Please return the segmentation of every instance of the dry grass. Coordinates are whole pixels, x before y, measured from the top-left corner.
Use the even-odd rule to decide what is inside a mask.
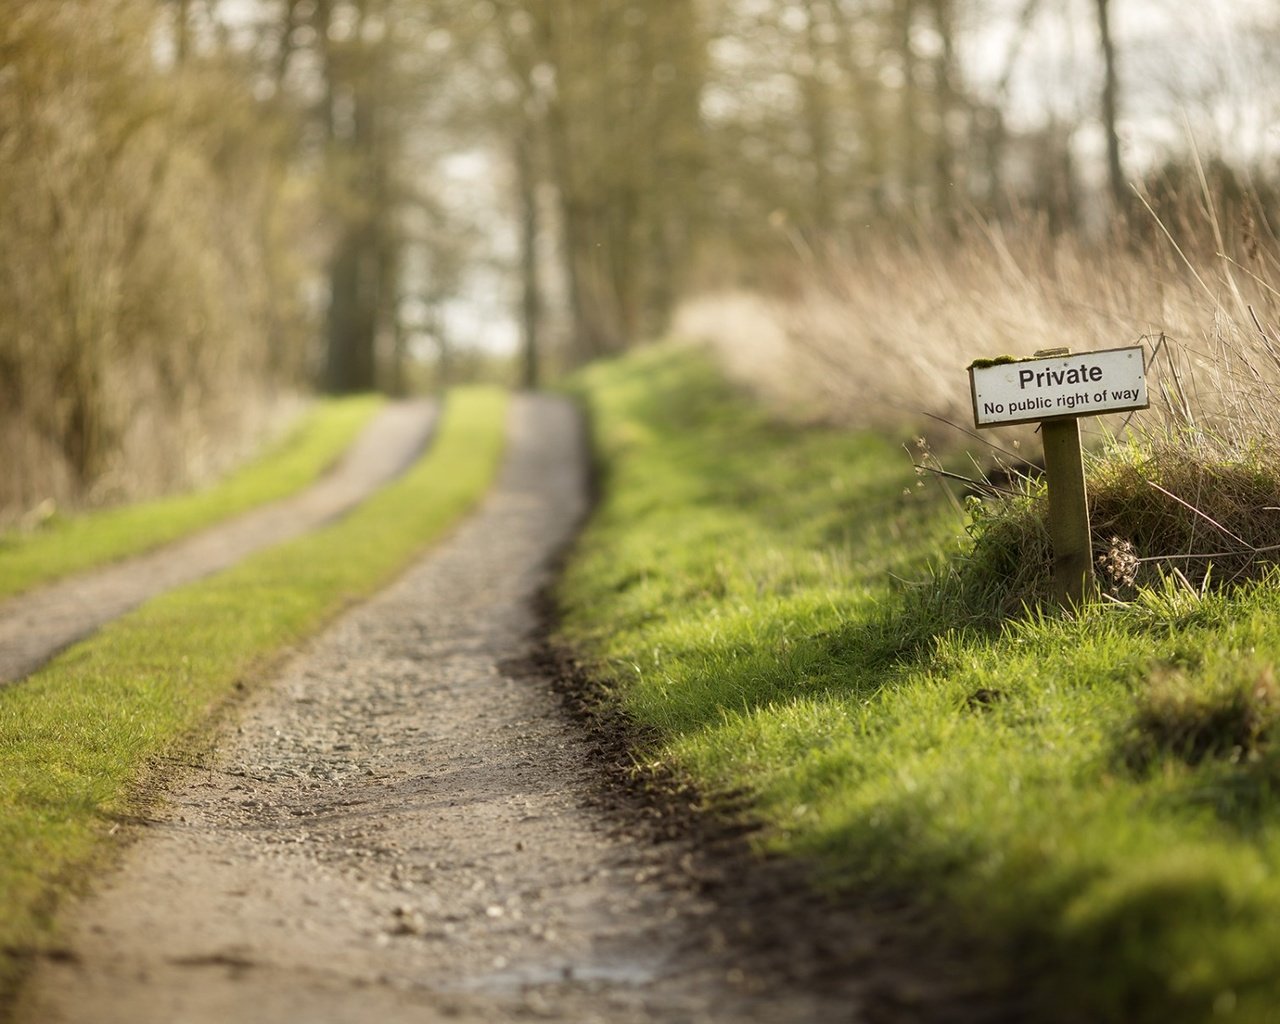
[[[935,446],[975,445],[966,367],[975,357],[1031,354],[1039,348],[1066,346],[1079,351],[1143,342],[1147,347],[1156,405],[1132,424],[1147,433],[1193,429],[1227,446],[1245,444],[1280,427],[1280,406],[1274,401],[1280,376],[1280,246],[1257,211],[1238,207],[1231,213],[1183,201],[1155,212],[1143,239],[1131,242],[1052,233],[1033,219],[1011,225],[972,223],[957,236],[868,236],[851,249],[798,249],[797,271],[781,299],[730,292],[701,297],[684,305],[677,329],[706,340],[729,357],[730,370],[769,392],[782,383],[779,365],[796,375],[807,402],[821,401],[826,415],[842,422],[914,431],[927,427]],[[1092,420],[1095,438],[1117,430],[1124,420]],[[980,435],[998,442],[999,431]]]
[[[1176,565],[1197,586],[1212,562],[1217,583],[1233,582],[1273,562],[1280,539],[1280,245],[1255,202],[1209,202],[1214,189],[1204,180],[1193,198],[1154,200],[1137,234],[1106,241],[1051,233],[1033,220],[1010,226],[975,222],[957,236],[899,238],[869,237],[850,252],[798,250],[800,269],[786,299],[710,296],[687,306],[680,327],[713,343],[735,375],[792,407],[849,425],[874,427],[905,439],[922,433],[952,471],[971,476],[1040,456],[1033,427],[974,431],[966,367],[973,359],[1061,346],[1083,351],[1142,342],[1146,346],[1152,409],[1129,417],[1098,417],[1081,421],[1091,446],[1090,485],[1099,554],[1122,585],[1133,584],[1135,558],[1139,585],[1158,568]],[[975,563],[1018,568],[1021,581],[1002,588],[1005,612],[1039,598],[1048,558],[1039,485],[1014,483],[1017,495],[977,518]]]

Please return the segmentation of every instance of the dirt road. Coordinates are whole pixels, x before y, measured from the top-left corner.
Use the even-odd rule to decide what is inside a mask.
[[[86,901],[64,910],[65,951],[38,966],[15,1011],[19,1024],[185,1022],[495,1022],[549,1019],[578,1022],[863,1021],[872,987],[848,965],[878,958],[883,936],[842,926],[782,887],[761,910],[736,905],[749,879],[721,870],[718,885],[707,886],[696,838],[665,840],[600,774],[600,762],[546,677],[530,667],[538,628],[533,599],[548,580],[550,556],[569,539],[585,508],[584,460],[578,419],[567,404],[548,398],[521,398],[513,411],[511,454],[498,486],[472,520],[390,589],[345,617],[242,707],[208,765],[184,771],[151,821],[136,826],[121,868]]]
[[[61,650],[153,596],[232,565],[252,553],[308,531],[346,511],[406,469],[427,445],[437,417],[437,406],[431,401],[393,403],[378,415],[334,469],[301,493],[255,510],[157,550],[0,602],[0,685],[22,678]]]

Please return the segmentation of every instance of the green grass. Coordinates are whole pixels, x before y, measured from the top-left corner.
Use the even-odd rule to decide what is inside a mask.
[[[221,520],[303,489],[336,461],[380,408],[383,401],[375,396],[323,400],[310,410],[279,444],[221,482],[204,490],[67,518],[56,516],[37,530],[0,532],[0,599],[71,574],[147,551]]]
[[[374,591],[475,503],[491,482],[503,445],[505,396],[490,389],[470,389],[450,395],[435,445],[409,472],[332,526],[262,553],[221,574],[153,600],[62,655],[27,680],[0,692],[0,908],[0,995],[12,990],[23,969],[25,952],[49,943],[56,904],[112,846],[107,834],[114,819],[135,809],[143,799],[139,784],[160,758],[191,743],[238,684],[260,677],[279,651],[317,629],[347,604]]]
[[[826,884],[852,892],[868,889],[907,892],[934,910],[938,921],[1030,989],[1042,1019],[1117,1021],[1280,1020],[1280,716],[1272,667],[1280,654],[1280,581],[1274,575],[1227,593],[1195,588],[1173,579],[1142,590],[1127,605],[1098,604],[1075,618],[1033,613],[998,627],[976,628],[961,608],[932,598],[929,562],[956,556],[968,546],[955,510],[917,483],[906,454],[874,436],[781,428],[729,393],[706,365],[687,351],[659,348],[587,370],[576,380],[592,411],[605,495],[562,581],[563,632],[639,724],[659,737],[644,755],[688,775],[708,794],[747,792],[771,849],[813,860]]]

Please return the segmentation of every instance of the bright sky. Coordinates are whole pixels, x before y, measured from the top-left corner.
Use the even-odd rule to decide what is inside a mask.
[[[1129,163],[1139,167],[1185,148],[1188,124],[1201,147],[1238,159],[1253,159],[1280,151],[1280,74],[1273,56],[1278,35],[1258,31],[1269,22],[1280,29],[1280,19],[1273,0],[1111,0],[1113,31],[1120,61],[1122,134]],[[1064,122],[1095,118],[1101,74],[1094,0],[1042,0],[1033,28],[1018,53],[1009,87],[1009,114],[1013,127],[1034,127],[1055,115]],[[969,25],[964,58],[971,80],[991,90],[1007,68],[1019,14],[1028,0],[982,0],[970,10],[983,12],[982,22]],[[1101,148],[1097,127],[1083,130],[1079,140],[1086,150]]]

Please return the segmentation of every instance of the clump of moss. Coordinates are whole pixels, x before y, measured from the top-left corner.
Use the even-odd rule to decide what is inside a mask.
[[[999,365],[1005,365],[1019,361],[1024,358],[1006,354],[1003,354],[995,357],[974,359],[969,365],[968,369],[983,369],[993,367]]]
[[[1193,766],[1210,759],[1242,764],[1258,759],[1280,724],[1280,692],[1271,666],[1245,665],[1228,674],[1208,679],[1199,674],[1193,678],[1181,669],[1160,666],[1147,677],[1137,694],[1135,709],[1122,743],[1122,759],[1135,772],[1144,772],[1161,759],[1172,758]]]

